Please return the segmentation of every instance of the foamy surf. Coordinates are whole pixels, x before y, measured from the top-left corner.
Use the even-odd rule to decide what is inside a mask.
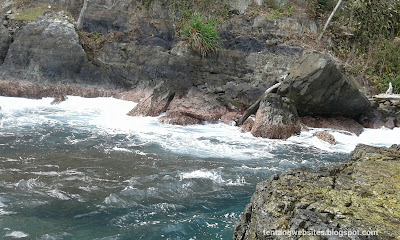
[[[46,98],[38,100],[6,97],[0,97],[1,115],[0,126],[4,128],[10,127],[11,129],[20,128],[61,125],[65,125],[80,130],[90,131],[100,135],[113,135],[124,134],[132,137],[132,145],[149,144],[156,144],[171,152],[205,158],[230,158],[234,160],[265,158],[273,159],[275,150],[284,145],[292,144],[310,148],[315,148],[322,151],[348,153],[352,151],[358,143],[362,143],[377,146],[389,146],[393,144],[400,144],[400,128],[390,129],[367,129],[359,136],[341,131],[328,130],[336,139],[337,145],[330,145],[314,137],[313,133],[322,129],[312,129],[308,132],[303,132],[298,136],[294,136],[285,141],[256,138],[249,133],[241,133],[238,128],[221,123],[190,126],[180,126],[160,124],[157,117],[131,117],[126,115],[137,103],[111,98],[94,98],[90,99],[72,96],[68,96],[66,101],[51,106],[52,98]],[[73,145],[88,139],[81,139],[68,136],[67,140]],[[128,147],[115,145],[111,150],[130,152],[128,143]]]

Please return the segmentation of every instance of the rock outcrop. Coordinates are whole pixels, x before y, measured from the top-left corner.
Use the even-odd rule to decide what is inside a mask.
[[[8,29],[3,26],[4,25],[0,23],[0,65],[2,64],[7,54],[7,53],[11,39]]]
[[[308,127],[317,128],[326,128],[346,131],[351,133],[355,133],[357,136],[361,134],[364,130],[363,126],[357,122],[355,120],[343,117],[334,117],[330,118],[316,117],[312,117],[309,116],[305,117],[300,117],[300,119],[301,123],[302,123]]]
[[[29,79],[59,81],[64,81],[72,79],[76,79],[76,75],[79,74],[84,63],[86,55],[82,47],[79,42],[79,38],[75,30],[74,25],[67,21],[47,18],[40,21],[29,23],[20,31],[16,33],[13,43],[9,47],[7,56],[2,67],[6,71],[11,72],[13,76],[25,79]]]
[[[261,101],[260,106],[257,112],[255,122],[252,128],[251,133],[256,137],[261,137],[273,139],[286,139],[293,135],[293,134],[300,133],[301,129],[296,109],[288,98],[283,98],[277,94],[272,93],[268,95]]]
[[[333,136],[329,133],[326,131],[319,131],[321,132],[317,132],[312,135],[316,137],[319,139],[328,143],[332,145],[335,145],[336,144],[336,140],[335,140],[334,136]]]
[[[302,232],[323,231],[327,234],[327,230],[340,232],[349,231],[358,231],[359,235],[347,236],[343,235],[340,239],[396,239],[400,234],[400,194],[400,145],[394,145],[390,148],[381,148],[362,145],[358,145],[351,155],[350,161],[315,170],[304,168],[294,168],[279,176],[275,175],[269,180],[258,184],[256,191],[252,197],[250,203],[246,207],[240,220],[236,225],[233,239],[247,240],[252,239],[339,239],[335,234],[320,236],[275,236],[271,234],[276,230]],[[377,231],[378,236],[361,236],[362,231]]]
[[[283,82],[278,91],[278,93],[293,100],[300,116],[344,116],[354,118],[365,112],[370,108],[370,104],[368,100],[345,75],[341,72],[340,68],[333,58],[329,54],[325,54],[316,52],[308,52],[292,67],[287,78]]]

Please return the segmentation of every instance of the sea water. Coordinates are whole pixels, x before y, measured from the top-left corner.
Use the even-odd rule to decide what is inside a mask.
[[[52,106],[52,98],[37,100],[18,98],[0,97],[0,239],[226,239],[232,238],[234,224],[249,201],[257,183],[267,179],[272,175],[297,166],[319,167],[345,160],[358,143],[385,146],[400,144],[400,129],[365,130],[359,137],[348,132],[327,130],[336,138],[337,145],[332,146],[313,137],[313,133],[321,129],[312,129],[285,141],[256,138],[249,133],[243,133],[236,127],[220,123],[189,126],[159,125],[157,117],[130,117],[126,115],[137,103],[109,98],[86,99],[79,97],[68,96],[68,100]]]

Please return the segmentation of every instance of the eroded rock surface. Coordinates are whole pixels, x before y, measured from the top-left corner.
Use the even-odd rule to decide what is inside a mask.
[[[369,231],[378,231],[378,236],[369,236],[369,239],[396,239],[400,234],[400,194],[400,145],[394,145],[390,148],[382,148],[363,145],[358,145],[352,154],[349,161],[316,170],[305,168],[298,168],[292,169],[279,176],[274,176],[269,180],[258,184],[255,192],[246,208],[240,220],[236,225],[233,239],[340,239],[336,236],[308,236],[302,237],[275,236],[267,235],[268,231],[281,230],[304,231],[322,231],[329,230],[346,231],[350,230]],[[367,237],[358,235],[350,237],[344,235],[341,239],[367,239]]]

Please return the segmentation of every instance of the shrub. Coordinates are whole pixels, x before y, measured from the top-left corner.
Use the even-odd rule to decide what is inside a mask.
[[[386,90],[391,81],[395,92],[400,93],[400,45],[398,41],[394,41],[395,37],[400,37],[400,1],[396,0],[382,0],[378,1],[368,0],[357,0],[355,1],[346,1],[331,26],[331,30],[333,34],[334,50],[337,55],[347,60],[347,63],[351,63],[351,69],[355,74],[364,73],[368,79],[372,79],[377,86],[382,92]]]
[[[217,26],[217,22],[212,18],[207,19],[196,12],[192,17],[192,18],[188,20],[182,29],[183,33],[188,37],[190,45],[194,51],[200,53],[203,58],[207,55],[216,50],[219,45],[220,38],[218,33]]]

